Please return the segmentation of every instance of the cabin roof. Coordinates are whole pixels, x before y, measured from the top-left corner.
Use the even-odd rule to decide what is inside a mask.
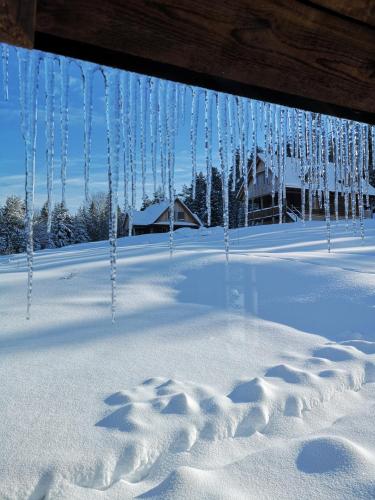
[[[133,225],[142,226],[147,226],[152,224],[163,225],[168,225],[170,222],[156,222],[161,216],[169,207],[169,201],[166,200],[149,206],[143,210],[133,212]],[[192,212],[187,206],[180,198],[176,197],[175,202],[179,202],[182,206],[193,218],[198,226],[202,226],[202,223],[197,215]],[[178,225],[192,226],[192,223],[180,221],[179,220]]]
[[[292,157],[287,157],[285,161],[285,186],[291,188],[301,188],[300,166],[300,160],[296,158]],[[329,191],[334,192],[335,190],[335,169],[333,163],[329,163],[328,172],[328,187]],[[375,188],[370,184],[368,184],[368,194],[375,197]],[[258,158],[265,164],[266,159],[264,154],[258,152]],[[341,182],[343,179],[339,178],[339,189],[341,186]],[[366,184],[364,181],[364,191],[366,188]]]

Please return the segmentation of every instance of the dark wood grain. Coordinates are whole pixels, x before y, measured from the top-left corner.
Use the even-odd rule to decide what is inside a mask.
[[[32,49],[34,41],[35,20],[36,8],[36,0],[0,0],[0,41]]]
[[[351,117],[369,116],[372,122],[375,114],[375,32],[371,27],[339,16],[327,9],[315,8],[312,3],[294,0],[177,0],[54,0],[38,0],[37,32],[107,50],[119,55],[117,66],[121,66],[121,54],[143,60],[145,73],[150,63],[175,69],[176,79],[182,81],[183,70],[195,75],[197,80],[203,74],[203,81],[218,79],[245,87],[260,89],[273,95],[275,100],[301,98],[311,105],[317,104],[328,112],[336,107],[348,110]],[[161,69],[159,76],[166,76]]]
[[[309,0],[314,4],[321,6],[341,15],[348,17],[372,26],[375,26],[375,0]]]

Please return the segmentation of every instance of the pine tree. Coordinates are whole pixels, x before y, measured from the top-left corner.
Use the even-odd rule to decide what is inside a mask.
[[[1,252],[7,254],[24,252],[25,248],[25,227],[24,223],[25,211],[25,206],[23,201],[17,196],[11,196],[6,199],[5,205],[0,209],[0,228],[1,248]]]
[[[54,246],[59,248],[74,243],[74,233],[73,220],[69,212],[64,203],[59,203],[55,205],[52,216],[52,235]]]

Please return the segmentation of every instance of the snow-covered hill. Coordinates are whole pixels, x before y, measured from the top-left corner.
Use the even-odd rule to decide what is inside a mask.
[[[125,499],[129,498],[190,499],[264,499],[375,498],[375,221],[367,221],[364,245],[341,225],[333,227],[332,254],[327,254],[324,224],[316,223],[251,228],[231,231],[231,256],[227,266],[222,248],[222,230],[180,230],[175,234],[176,248],[173,259],[169,258],[168,235],[143,236],[119,240],[118,303],[117,323],[110,324],[108,248],[106,241],[36,253],[32,320],[25,321],[25,257],[0,258],[0,499]]]

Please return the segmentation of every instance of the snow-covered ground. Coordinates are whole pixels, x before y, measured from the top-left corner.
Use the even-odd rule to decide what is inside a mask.
[[[333,253],[326,252],[324,223],[258,227],[231,231],[231,260],[226,266],[222,248],[222,230],[180,230],[175,234],[176,248],[173,259],[169,258],[168,235],[143,236],[119,240],[118,299],[117,323],[110,324],[108,244],[104,242],[68,247],[36,254],[32,320],[25,321],[25,256],[2,257],[0,261],[0,499],[125,499],[129,498],[190,499],[352,499],[375,498],[375,221],[368,221],[364,245],[341,225],[333,227]]]

